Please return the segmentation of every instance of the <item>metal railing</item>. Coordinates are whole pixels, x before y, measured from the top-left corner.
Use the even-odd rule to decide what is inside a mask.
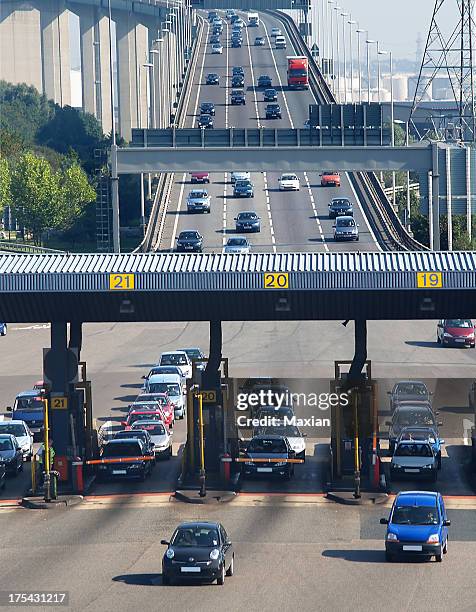
[[[65,253],[65,251],[57,250],[38,246],[15,242],[8,242],[0,241],[0,252],[4,251],[11,252],[19,253],[36,254],[40,254]]]
[[[349,174],[351,180],[358,193],[362,194],[361,202],[369,222],[381,247],[386,250],[410,250],[414,251],[429,250],[426,246],[414,239],[402,224],[374,173],[355,172]],[[319,100],[326,104],[335,103],[335,99],[329,86],[325,80],[310,51],[302,38],[292,17],[280,11],[265,11],[279,19],[283,24],[296,49],[308,58],[310,88]]]

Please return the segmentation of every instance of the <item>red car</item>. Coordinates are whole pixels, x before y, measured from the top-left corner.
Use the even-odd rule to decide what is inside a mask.
[[[340,187],[341,183],[341,178],[339,173],[335,171],[330,172],[325,172],[321,174],[321,186],[331,186]]]
[[[473,323],[470,319],[447,319],[445,320],[440,320],[437,325],[437,343],[443,346],[475,347],[475,327]]]
[[[192,172],[191,175],[191,183],[210,183],[209,172]]]
[[[126,420],[121,422],[122,426],[128,431],[131,430],[132,424],[138,421],[143,420],[152,420],[165,421],[164,417],[165,417],[163,410],[159,408],[155,410],[134,410],[129,413]]]
[[[154,401],[158,403],[164,415],[164,422],[169,428],[173,427],[175,418],[174,414],[174,410],[175,406],[170,401],[169,396],[165,393],[145,393],[140,395],[136,398],[136,402],[149,402]]]

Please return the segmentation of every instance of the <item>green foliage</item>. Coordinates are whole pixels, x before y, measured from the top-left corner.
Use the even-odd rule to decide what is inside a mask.
[[[9,205],[11,201],[11,176],[9,164],[7,159],[3,157],[0,157],[0,215],[1,215],[5,207]]]
[[[86,204],[95,201],[96,193],[89,183],[87,176],[78,163],[74,162],[73,164],[66,168],[62,174],[61,179],[62,229],[68,229],[72,226],[74,222],[82,213]]]

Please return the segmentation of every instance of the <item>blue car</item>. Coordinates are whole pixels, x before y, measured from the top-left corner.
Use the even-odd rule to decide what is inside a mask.
[[[0,322],[0,336],[5,336],[7,333],[7,323],[4,323]]]
[[[387,561],[392,561],[398,556],[411,556],[430,557],[434,556],[437,562],[441,562],[448,549],[448,528],[451,524],[447,517],[443,499],[440,493],[428,491],[406,491],[398,494],[395,499],[391,510],[389,519],[384,518],[380,519],[380,524],[387,525],[387,530],[385,540],[385,557]]]

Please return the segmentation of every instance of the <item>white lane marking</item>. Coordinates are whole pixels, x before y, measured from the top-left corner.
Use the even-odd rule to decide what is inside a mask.
[[[228,128],[228,114],[229,112],[228,95],[229,61],[229,41],[228,37],[229,33],[229,26],[227,21],[226,23],[226,61],[225,84],[225,128]],[[227,188],[228,172],[224,172],[223,206],[223,226],[222,247],[225,247],[227,235],[226,233],[227,225]]]
[[[223,202],[224,202],[223,207],[223,232],[222,245],[224,249],[227,237],[226,231],[227,227],[227,182],[228,174],[226,171],[224,175],[224,179]]]
[[[269,46],[274,65],[277,76],[281,89],[283,97],[291,128],[294,129],[294,125],[289,108],[286,96],[283,85],[277,65],[274,53],[269,35],[267,29],[266,25],[263,20],[263,24],[266,36]]]
[[[270,198],[268,189],[268,185],[266,172],[263,172],[264,184],[266,199],[266,203],[269,225],[270,223],[270,230],[273,253],[276,254],[277,252],[275,235],[274,231],[273,222],[270,203]]]
[[[210,24],[207,22],[207,29],[204,41],[204,47],[197,91],[193,115],[191,120],[192,122],[192,127],[196,119],[198,105],[203,76],[206,53]],[[186,178],[186,173],[183,173],[182,178],[180,191],[176,210],[176,214],[170,245],[170,250],[173,251],[175,243],[176,236],[179,220]]]
[[[27,330],[42,329],[46,329],[50,328],[50,324],[48,323],[46,324],[38,324],[29,326],[21,327],[8,327],[8,331],[18,331]]]
[[[318,217],[317,209],[313,194],[312,195],[312,190],[307,173],[308,172],[304,172],[304,177],[306,184],[310,197],[311,204],[313,211],[314,217],[316,221],[321,240],[323,244],[325,251],[329,253],[329,248],[326,242],[321,223]]]

